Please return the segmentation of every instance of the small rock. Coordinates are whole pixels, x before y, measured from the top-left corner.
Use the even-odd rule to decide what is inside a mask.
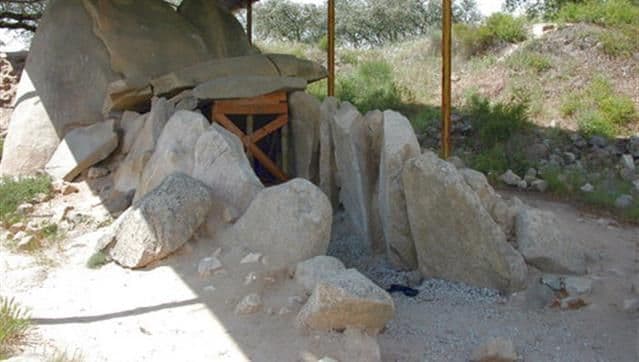
[[[548,190],[549,185],[547,181],[538,179],[538,180],[533,181],[531,185],[534,189],[540,192],[544,192]]]
[[[579,189],[584,192],[589,193],[594,191],[594,186],[589,183],[586,183]]]
[[[35,244],[36,238],[32,235],[26,235],[20,239],[19,240],[17,244],[17,248],[20,250],[27,250],[32,248]]]
[[[262,254],[258,253],[250,253],[244,257],[240,262],[240,264],[258,263],[260,260],[262,256]]]
[[[235,313],[239,315],[245,315],[257,313],[261,309],[263,305],[261,297],[257,293],[253,293],[244,297],[238,304],[235,309]]]
[[[633,197],[630,195],[625,194],[620,196],[615,200],[615,206],[618,208],[626,208],[630,207],[633,203]]]
[[[582,277],[575,277],[571,276],[564,278],[564,282],[565,288],[568,293],[573,296],[590,294],[592,290],[592,280],[588,278]]]
[[[634,171],[636,167],[634,163],[634,160],[632,155],[628,154],[625,154],[621,156],[621,163],[623,167],[631,171]]]
[[[37,204],[39,203],[43,203],[50,200],[52,198],[50,194],[46,193],[39,193],[35,195],[32,201],[32,202]]]
[[[518,183],[517,187],[521,189],[525,189],[529,186],[528,185],[527,181],[523,180],[522,180]]]
[[[32,213],[34,209],[34,206],[30,203],[23,203],[18,206],[16,210],[18,214],[25,215]]]
[[[571,152],[564,152],[564,158],[565,162],[570,164],[575,162],[577,158],[575,154]]]
[[[64,183],[63,187],[62,185],[61,191],[62,195],[68,195],[74,193],[78,193],[79,191],[79,189],[74,185],[70,183]]]
[[[508,170],[498,178],[506,184],[512,186],[519,186],[519,185],[522,180],[519,176],[515,174],[512,170]]]
[[[606,139],[600,136],[594,136],[590,138],[589,143],[592,146],[603,148],[604,147],[608,144],[607,143]]]
[[[13,224],[9,227],[9,231],[13,234],[23,231],[26,229],[26,225],[24,223],[20,222]]]
[[[251,272],[245,276],[244,285],[249,285],[256,281],[257,279],[258,278],[256,273],[255,272]]]
[[[221,261],[216,257],[212,256],[210,257],[206,257],[201,260],[198,265],[198,272],[201,277],[209,276],[212,273],[223,268]]]
[[[501,337],[491,338],[483,345],[474,351],[470,361],[477,362],[501,361],[500,362],[516,361],[518,357],[514,345],[512,341]]]
[[[108,168],[102,167],[90,167],[88,171],[87,177],[90,179],[95,179],[107,176],[110,172]]]

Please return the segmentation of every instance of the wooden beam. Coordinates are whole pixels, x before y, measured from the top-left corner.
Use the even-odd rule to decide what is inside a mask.
[[[443,0],[442,13],[442,97],[441,101],[442,115],[442,132],[441,136],[442,146],[442,157],[447,160],[450,155],[451,108],[451,75],[452,61],[451,57],[452,39],[452,0]]]
[[[327,89],[328,96],[335,96],[335,0],[328,0],[327,15],[327,46],[328,84],[328,91]]]

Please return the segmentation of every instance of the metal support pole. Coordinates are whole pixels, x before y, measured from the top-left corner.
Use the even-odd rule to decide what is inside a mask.
[[[246,5],[246,31],[249,44],[253,45],[252,38],[253,33],[252,4],[252,0],[247,0]]]
[[[442,146],[442,157],[447,160],[450,155],[451,106],[451,71],[452,63],[451,59],[452,17],[452,0],[443,0],[442,13],[442,98],[441,102],[442,114],[442,132],[441,136]]]
[[[328,0],[328,6],[327,13],[328,11],[327,26],[327,48],[328,81],[328,96],[334,96],[335,92],[335,4],[334,0]]]

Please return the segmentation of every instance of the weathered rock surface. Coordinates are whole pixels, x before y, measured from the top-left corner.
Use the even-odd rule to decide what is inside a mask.
[[[94,23],[94,31],[97,37],[101,39],[108,50],[111,66],[113,70],[124,75],[128,79],[147,79],[209,59],[209,52],[202,38],[193,25],[179,14],[167,2],[152,0],[120,1],[108,0],[82,0]]]
[[[289,95],[289,109],[290,125],[292,132],[292,140],[291,144],[293,157],[295,161],[295,175],[311,181],[318,184],[319,162],[319,143],[320,109],[321,104],[318,99],[307,93],[298,91]]]
[[[327,97],[322,103],[320,107],[320,115],[319,138],[320,145],[319,152],[319,184],[320,188],[328,197],[335,210],[339,205],[338,182],[333,139],[331,127],[332,120],[338,108],[340,102],[334,97]]]
[[[196,143],[201,135],[209,126],[208,120],[201,113],[186,111],[179,111],[172,115],[166,124],[157,142],[157,145],[151,157],[145,166],[135,195],[134,202],[138,200],[160,184],[165,177],[175,172],[181,172],[191,176],[194,164],[194,151]]]
[[[32,41],[28,58],[18,87],[15,110],[12,114],[0,168],[0,174],[30,174],[44,167],[61,140],[69,129],[89,125],[103,120],[101,112],[107,85],[119,77],[109,67],[109,56],[104,46],[92,31],[92,22],[80,1],[70,0],[60,0],[51,2],[38,24],[38,29]],[[70,54],[81,54],[81,56],[70,56]]]
[[[129,153],[142,128],[143,128],[148,115],[141,115],[137,112],[125,111],[121,118],[119,123],[119,127],[122,131],[122,140],[120,143],[120,152],[125,155]]]
[[[243,27],[234,15],[226,8],[220,5],[217,1],[197,0],[183,0],[178,9],[178,13],[195,27],[202,37],[212,59],[213,58],[234,57],[246,55],[258,52],[250,44]]]
[[[545,272],[565,274],[584,274],[586,269],[585,256],[580,244],[562,232],[562,228],[555,215],[551,212],[528,208],[524,208],[517,214],[516,225],[517,244],[519,250],[528,263]]]
[[[120,265],[130,268],[139,268],[167,256],[179,248],[190,239],[197,228],[204,222],[209,211],[213,205],[211,192],[205,184],[182,173],[174,173],[165,178],[163,182],[155,189],[147,194],[124,213],[114,223],[114,244],[109,250],[109,255]],[[110,241],[103,244],[108,245]]]
[[[114,177],[114,190],[125,194],[137,189],[146,164],[151,157],[155,148],[156,143],[162,132],[166,123],[173,113],[173,106],[168,103],[166,99],[162,98],[155,98],[150,111],[146,116],[143,127],[139,132],[129,152],[116,171]]]
[[[329,256],[320,255],[301,262],[296,265],[294,278],[296,282],[304,286],[307,292],[311,292],[315,287],[318,282],[328,279],[345,270],[346,269],[344,265],[339,259]]]
[[[289,92],[302,90],[306,88],[307,83],[305,79],[294,77],[235,75],[213,79],[196,86],[193,90],[193,95],[199,99],[213,100],[218,99],[247,98],[254,97],[271,93],[277,91],[282,91]],[[293,96],[289,100],[289,104]]]
[[[419,268],[425,276],[433,276],[463,282],[474,285],[510,291],[522,290],[525,286],[527,268],[522,257],[506,240],[506,236],[483,205],[479,197],[466,182],[455,166],[440,159],[433,152],[427,152],[418,157],[410,160],[405,165],[402,177],[406,197],[409,220],[418,258]]]
[[[404,165],[406,161],[420,154],[420,146],[409,121],[399,113],[392,111],[384,111],[383,136],[379,176],[379,208],[386,246],[387,255],[393,264],[399,267],[411,270],[417,268],[417,257],[410,229],[406,207],[406,201],[401,176]]]
[[[218,125],[213,123],[197,140],[195,144],[194,155],[193,177],[207,184],[216,199],[221,201],[229,210],[231,219],[235,220],[242,215],[256,196],[264,187],[255,174],[243,150],[243,146],[237,137]]]
[[[69,132],[64,138],[46,165],[45,170],[48,174],[57,179],[62,179],[66,181],[71,181],[83,171],[98,162],[109,156],[118,147],[118,139],[117,135],[114,131],[114,124],[113,119],[86,127],[77,128]]]
[[[330,203],[324,194],[318,188],[308,181],[301,179],[294,179],[283,184],[265,189],[260,192],[237,222],[218,237],[222,246],[245,247],[254,252],[263,254],[268,260],[269,267],[274,269],[285,268],[312,257],[325,254],[329,243],[332,220],[332,211]]]
[[[383,240],[379,240],[376,232],[379,225],[373,226],[373,220],[378,220],[377,210],[373,210],[372,203],[375,193],[375,182],[378,176],[377,166],[372,163],[371,136],[364,119],[354,106],[347,102],[343,102],[334,117],[332,126],[335,158],[341,186],[340,198],[355,228],[372,250],[384,250]]]
[[[313,329],[322,330],[336,330],[348,328],[354,328],[369,331],[375,333],[382,329],[389,320],[393,318],[395,310],[393,300],[389,294],[369,280],[355,269],[348,269],[326,280],[319,281],[307,302],[297,316],[297,320],[300,325]]]

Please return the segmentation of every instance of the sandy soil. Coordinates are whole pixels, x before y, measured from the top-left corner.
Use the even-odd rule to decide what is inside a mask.
[[[225,272],[203,277],[197,273],[199,259],[216,252],[215,242],[201,239],[190,243],[177,254],[143,271],[129,271],[111,263],[95,271],[85,267],[85,263],[93,251],[99,232],[85,232],[65,241],[56,252],[58,263],[49,265],[30,255],[15,254],[0,246],[0,295],[12,296],[31,309],[34,326],[24,351],[50,355],[54,350],[79,355],[86,361],[311,361],[327,356],[343,361],[368,361],[372,346],[360,341],[349,341],[337,333],[309,333],[295,327],[294,319],[305,297],[303,291],[290,279],[286,271],[271,272],[264,263],[239,264],[249,250],[222,250],[220,256]],[[523,360],[531,361],[637,361],[639,357],[639,315],[622,311],[623,300],[632,297],[631,286],[638,269],[639,227],[618,225],[615,221],[584,214],[567,205],[527,198],[529,204],[554,211],[567,231],[587,245],[594,291],[586,299],[590,306],[577,310],[564,311],[541,307],[547,296],[536,287],[512,296],[502,296],[494,291],[435,280],[426,280],[418,287],[420,294],[415,298],[394,294],[397,316],[377,338],[383,361],[465,361],[472,351],[489,337],[500,336],[511,338]],[[339,211],[335,219],[330,253],[341,258],[348,266],[356,267],[383,286],[393,282],[406,282],[407,274],[392,271],[382,258],[369,256],[355,236],[344,214]],[[261,293],[264,305],[260,312],[246,317],[234,314],[236,303],[248,293]],[[530,282],[534,287],[540,274],[532,272]]]

